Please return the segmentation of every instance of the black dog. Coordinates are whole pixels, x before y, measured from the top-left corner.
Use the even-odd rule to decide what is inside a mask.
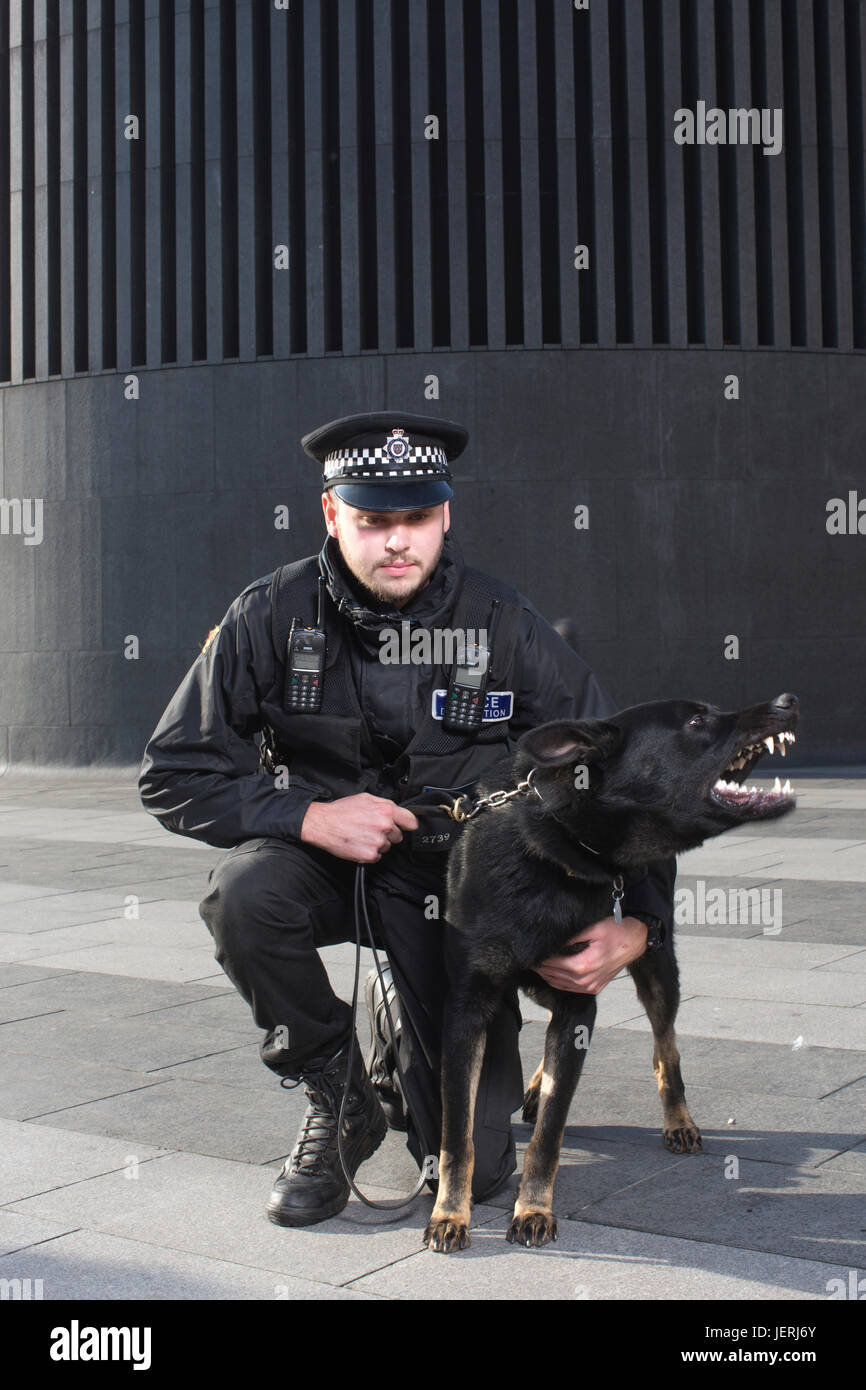
[[[787,783],[770,791],[746,787],[745,780],[764,751],[786,753],[798,720],[797,697],[784,693],[777,700],[739,712],[724,712],[707,704],[676,701],[636,705],[605,720],[549,723],[520,738],[511,770],[516,782],[529,781],[519,796],[482,810],[467,823],[449,861],[446,916],[458,933],[460,965],[446,1010],[442,1055],[443,1130],[437,1201],[424,1237],[431,1250],[449,1252],[467,1247],[473,1166],[472,1123],[487,1026],[505,991],[516,983],[551,1012],[543,1060],[526,1093],[524,1119],[537,1119],[507,1239],[537,1246],[557,1237],[551,1197],[567,1115],[583,1065],[596,1007],[594,996],[549,988],[532,968],[564,950],[575,933],[608,916],[623,873],[683,852],[746,821],[782,816],[796,805]],[[673,1026],[679,1001],[678,973],[671,942],[629,966],[654,1034],[654,1068],[663,1109],[663,1141],[674,1153],[699,1150],[700,1134],[686,1107]],[[508,785],[488,777],[479,789],[481,796]]]

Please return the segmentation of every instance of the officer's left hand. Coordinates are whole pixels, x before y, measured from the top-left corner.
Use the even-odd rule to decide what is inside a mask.
[[[626,966],[645,953],[648,930],[646,924],[635,917],[624,917],[620,924],[610,916],[586,928],[570,940],[569,945],[584,942],[588,943],[578,955],[555,955],[534,969],[550,986],[566,991],[590,994],[597,994]]]

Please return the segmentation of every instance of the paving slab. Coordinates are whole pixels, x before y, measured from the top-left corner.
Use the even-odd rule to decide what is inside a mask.
[[[157,955],[150,947],[114,941],[102,943],[92,942],[77,948],[59,951],[55,949],[41,952],[39,959],[47,965],[55,965],[74,970],[82,969],[111,976],[128,976],[152,980],[183,982],[199,981],[213,969],[213,947],[203,943],[197,946],[175,948],[163,947]]]
[[[505,1239],[508,1217],[478,1227],[473,1223],[470,1249],[449,1256],[426,1251],[355,1281],[351,1286],[394,1299],[490,1301],[516,1298],[565,1301],[650,1300],[696,1300],[717,1301],[826,1299],[830,1267],[813,1261],[730,1249],[710,1244],[560,1218],[558,1241],[536,1250],[512,1246]]]
[[[76,1231],[0,1258],[0,1279],[27,1278],[41,1281],[40,1295],[43,1300],[172,1300],[375,1301],[376,1294],[362,1290],[342,1289],[316,1278],[314,1268],[306,1278],[166,1249],[153,1244],[94,1232]]]
[[[822,1165],[822,1171],[843,1172],[849,1173],[862,1184],[866,1179],[866,1143],[861,1143],[842,1153],[835,1156]]]
[[[255,1091],[241,1101],[236,1090],[218,1085],[181,1080],[155,1080],[153,1084],[54,1111],[32,1122],[87,1133],[125,1138],[130,1144],[147,1143],[251,1163],[264,1163],[291,1150],[298,1124],[290,1132],[287,1107],[281,1108],[282,1093],[278,1085],[272,1093]]]
[[[124,1017],[164,1009],[170,1014],[171,1008],[187,1004],[194,1008],[204,1001],[217,1003],[234,994],[199,985],[182,985],[140,977],[118,978],[78,971],[52,973],[50,968],[45,971],[46,978],[23,982],[0,992],[0,1021],[14,1017],[24,1017],[19,1013],[6,1013],[9,1009],[35,1006],[44,1009],[76,1009],[99,1013],[105,1017]],[[196,1022],[195,1016],[184,1015],[187,1021]]]
[[[864,938],[862,885],[858,882],[833,884],[807,879],[796,881],[772,870],[763,876],[748,876],[738,880],[732,876],[704,875],[699,879],[678,872],[676,889],[687,888],[696,896],[703,881],[705,896],[715,889],[721,889],[726,895],[733,891],[759,889],[783,892],[781,932],[772,932],[772,924],[679,922],[676,926],[676,940],[721,937],[734,941],[753,938],[765,938],[770,941],[803,942],[849,945],[853,949],[862,949]],[[687,901],[696,909],[699,898],[695,896]]]
[[[857,968],[866,971],[866,947],[806,942],[791,942],[781,936],[770,937],[763,934],[743,940],[715,937],[709,938],[696,934],[682,935],[678,929],[676,953],[682,972],[690,971],[693,965],[716,965],[751,969],[757,966],[807,971],[825,969],[833,971]],[[858,961],[860,966],[853,967],[850,963]]]
[[[157,1007],[135,1012],[157,1022],[163,1019],[168,1022],[182,1020],[185,1024],[192,1024],[204,1028],[216,1028],[236,1032],[247,1040],[264,1038],[264,1031],[258,1028],[246,1003],[236,991],[232,990],[215,992],[197,1002],[180,1001],[161,1008]],[[198,989],[202,991],[208,987],[199,985]]]
[[[680,1038],[681,1065],[687,1091],[694,1085],[723,1091],[738,1090],[794,1096],[817,1100],[866,1075],[866,1055],[846,1050],[802,1045],[798,1047],[695,1037],[682,1034]],[[649,1035],[622,1028],[596,1028],[586,1061],[581,1088],[587,1077],[598,1075],[644,1081],[651,1075],[652,1042]]]
[[[690,851],[679,859],[684,873],[699,877],[713,875],[741,877],[774,868],[778,876],[791,880],[803,879],[854,883],[866,880],[866,840],[799,836],[790,837],[768,835],[752,841],[734,840],[732,836],[709,842],[701,848]]]
[[[703,1158],[652,1174],[644,1182],[563,1213],[569,1218],[605,1225],[675,1236],[731,1248],[731,1253],[762,1250],[851,1268],[866,1265],[866,1223],[863,1200],[850,1171],[823,1169],[803,1171],[784,1165],[740,1158],[737,1177],[725,1178],[734,1167]]]
[[[698,1086],[716,1091],[738,1091],[789,1096],[815,1100],[822,1099],[866,1074],[866,1057],[863,1053],[804,1044],[798,1047],[744,1042],[737,1040],[706,1040],[682,1035],[680,1039],[683,1073],[687,1087]]]
[[[200,1029],[183,1023],[151,1022],[146,1015],[130,1019],[104,1018],[98,1015],[69,1010],[36,1020],[8,1023],[0,1026],[0,1051],[8,1050],[55,1058],[62,1063],[70,1058],[92,1062],[114,1061],[146,1071],[151,1068],[231,1049],[239,1045],[238,1033],[215,1029]]]
[[[702,1132],[704,1152],[716,1155],[732,1154],[810,1168],[866,1138],[866,1109],[860,1101],[842,1100],[853,1088],[849,1087],[837,1100],[812,1101],[797,1097],[702,1087],[689,1080],[686,1091],[690,1112]],[[586,1073],[582,1079],[569,1112],[568,1133],[593,1140],[612,1139],[664,1151],[661,1138],[662,1114],[654,1083]]]
[[[304,1278],[326,1274],[328,1282],[341,1285],[417,1252],[433,1203],[432,1195],[419,1197],[409,1213],[368,1211],[353,1197],[343,1213],[310,1229],[277,1228],[263,1214],[271,1177],[276,1170],[190,1154],[174,1154],[139,1167],[139,1179],[130,1182],[115,1172],[13,1204],[13,1210],[47,1220],[65,1221],[74,1213],[77,1224],[87,1229],[147,1241],[168,1250],[179,1250],[230,1261],[241,1260],[246,1265]],[[475,1220],[501,1219],[501,1213],[493,1207],[478,1206]],[[366,1164],[360,1171],[362,1186]]]
[[[17,986],[17,985],[61,976],[65,973],[56,967],[46,968],[36,966],[12,964],[0,965],[0,990]]]
[[[788,969],[782,964],[762,964],[754,961],[747,970],[741,965],[724,965],[717,962],[702,964],[692,960],[681,964],[681,986],[685,995],[729,999],[745,999],[823,1005],[839,1008],[857,1007],[866,1001],[866,976],[861,972],[812,971]]]
[[[801,1038],[801,1044],[866,1051],[866,1010],[852,1007],[845,1008],[795,1003],[782,1003],[763,1000],[717,999],[698,996],[684,999],[678,1012],[676,1028],[678,1036],[696,1034],[709,1037],[728,1037],[793,1046]],[[645,1014],[620,1020],[620,1026],[650,1033],[651,1029]]]
[[[245,1091],[252,1090],[274,1092],[280,1081],[261,1061],[259,1044],[257,1040],[230,1051],[153,1069],[148,1074],[149,1080],[180,1079],[192,1081],[213,1082],[226,1087],[233,1087]]]
[[[56,1059],[9,1051],[0,1053],[0,1112],[8,1119],[28,1120],[95,1100],[154,1084],[161,1074],[149,1074],[106,1064],[84,1063],[69,1059],[60,1067]]]
[[[5,1210],[0,1210],[0,1256],[26,1250],[39,1244],[78,1229],[78,1223],[46,1221]]]
[[[129,1143],[95,1135],[77,1134],[59,1129],[0,1119],[0,1203],[5,1205],[37,1194],[63,1190],[69,1185],[96,1175],[119,1172],[122,1180],[129,1153]],[[165,1153],[164,1149],[143,1145],[138,1147],[136,1156],[140,1165]],[[73,1214],[71,1209],[56,1219],[67,1220]]]

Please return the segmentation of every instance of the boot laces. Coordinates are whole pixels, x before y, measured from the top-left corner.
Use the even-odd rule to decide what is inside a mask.
[[[300,1077],[311,1105],[304,1118],[301,1132],[287,1162],[285,1172],[301,1172],[311,1174],[320,1174],[329,1172],[328,1156],[337,1150],[337,1126],[344,1086],[333,1082],[325,1072],[316,1072]],[[350,1091],[344,1123],[344,1139],[346,1135],[353,1100],[357,1099],[350,1081],[344,1084]]]

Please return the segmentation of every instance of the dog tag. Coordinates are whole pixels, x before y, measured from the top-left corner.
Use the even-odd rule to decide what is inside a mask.
[[[622,922],[622,917],[621,900],[624,895],[624,885],[622,875],[617,875],[613,883],[613,890],[612,894],[613,902],[613,915],[614,919],[618,924]]]

